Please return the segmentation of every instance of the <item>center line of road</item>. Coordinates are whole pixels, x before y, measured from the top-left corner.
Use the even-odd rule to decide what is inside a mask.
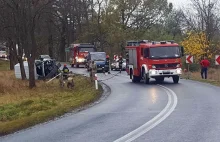
[[[129,133],[122,137],[114,141],[115,142],[130,142],[136,139],[149,131],[166,119],[174,110],[176,106],[178,101],[177,102],[177,97],[175,93],[170,89],[164,86],[160,85],[157,85],[164,89],[166,93],[168,96],[168,102],[165,108],[157,115],[152,119],[144,124],[138,128]]]

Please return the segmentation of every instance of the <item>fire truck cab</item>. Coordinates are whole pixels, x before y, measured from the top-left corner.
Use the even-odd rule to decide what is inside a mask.
[[[127,44],[126,48],[127,62],[127,72],[133,82],[139,82],[143,80],[145,84],[149,84],[150,78],[154,78],[157,82],[163,82],[165,77],[172,77],[174,83],[178,83],[180,77],[178,77],[182,74],[181,63],[181,59],[184,55],[184,48],[178,45],[178,44],[173,41],[168,41],[154,42],[156,41],[151,42],[147,40],[144,40],[140,41],[128,41]]]
[[[73,68],[75,64],[78,69],[79,65],[86,65],[86,60],[87,62],[86,58],[89,52],[95,52],[95,50],[96,50],[94,45],[87,43],[81,43],[77,44],[71,44],[70,49],[70,63]]]

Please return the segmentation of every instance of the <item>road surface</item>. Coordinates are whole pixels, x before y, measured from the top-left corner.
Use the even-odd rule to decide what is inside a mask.
[[[122,74],[119,74],[108,80],[107,79],[113,76],[111,75],[98,74],[98,78],[108,85],[111,89],[111,95],[100,103],[92,107],[78,113],[70,115],[54,121],[33,127],[33,128],[22,131],[0,138],[0,142],[115,142],[126,141],[149,142],[198,142],[216,142],[220,141],[220,102],[220,88],[205,84],[192,81],[180,80],[180,84],[173,84],[171,79],[166,79],[164,84],[158,85],[152,80],[151,85],[146,85],[142,83],[134,84],[131,81],[124,71]],[[73,68],[76,73],[87,74],[84,68],[78,69]],[[118,72],[112,71],[112,75]]]

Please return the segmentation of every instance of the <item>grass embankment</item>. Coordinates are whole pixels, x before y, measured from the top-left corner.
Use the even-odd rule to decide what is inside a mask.
[[[201,76],[200,72],[190,72],[189,79],[202,82],[207,83],[218,86],[220,86],[220,68],[219,70],[215,69],[209,69],[208,72],[208,78],[206,79],[202,79]],[[181,76],[185,79],[188,79],[188,73],[185,73]]]
[[[9,69],[9,63],[11,62],[8,61],[0,60],[0,71],[10,70]]]
[[[65,88],[61,89],[58,84],[58,80],[52,82],[48,84],[42,81],[37,81],[37,87],[32,90],[28,89],[28,81],[23,81],[15,79],[13,71],[2,71],[1,69],[0,74],[0,136],[11,133],[18,130],[32,126],[36,124],[50,120],[65,113],[90,103],[98,99],[102,91],[101,86],[99,91],[95,90],[94,84],[91,84],[88,79],[79,75],[74,77],[75,86],[73,90]]]

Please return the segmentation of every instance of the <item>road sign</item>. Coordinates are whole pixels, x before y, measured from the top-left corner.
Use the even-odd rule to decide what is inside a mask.
[[[118,59],[118,55],[114,55],[114,60],[117,60]]]
[[[215,55],[215,63],[216,65],[220,65],[220,55]]]
[[[69,52],[69,48],[65,48],[65,52]]]
[[[193,62],[193,56],[189,55],[186,55],[186,63],[192,64]]]

